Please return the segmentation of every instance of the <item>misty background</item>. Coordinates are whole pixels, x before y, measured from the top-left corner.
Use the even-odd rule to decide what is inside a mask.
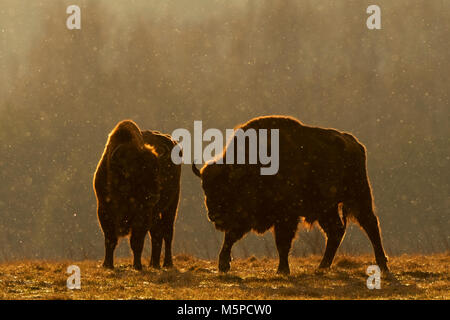
[[[30,1],[0,0],[0,261],[19,259],[102,259],[104,250],[103,235],[98,223],[92,179],[109,133],[119,120],[132,118],[140,127],[170,133],[177,128],[192,130],[194,120],[203,120],[203,128],[231,128],[256,116],[275,114],[290,115],[309,125],[335,128],[353,133],[367,147],[369,175],[387,254],[448,252],[450,247],[450,195],[449,184],[450,0],[350,1],[277,0],[219,1],[196,0],[160,1],[91,0],[87,1]],[[182,167],[182,192],[175,229],[174,254],[193,254],[199,258],[216,259],[223,237],[207,219],[200,182],[187,165]],[[268,232],[263,236],[250,234],[233,248],[233,256],[277,256],[272,234]],[[317,228],[308,231],[300,226],[292,251],[293,255],[323,254],[325,240]],[[350,225],[338,254],[373,253],[369,240],[356,225]],[[382,30],[368,30],[366,8],[371,4],[380,5],[382,13]],[[68,30],[66,8],[73,3],[81,7],[81,30]],[[132,256],[127,241],[122,241],[115,256]],[[149,242],[147,238],[144,256],[149,257]]]

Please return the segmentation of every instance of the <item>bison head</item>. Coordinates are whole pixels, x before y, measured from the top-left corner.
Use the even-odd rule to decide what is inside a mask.
[[[244,172],[245,168],[241,167],[224,164],[218,164],[214,162],[209,162],[200,171],[193,165],[193,172],[202,179],[202,186],[205,196],[205,203],[208,213],[208,217],[211,222],[215,223],[216,228],[220,230],[226,230],[232,224],[240,223],[246,216],[245,210],[240,206],[243,202],[238,200],[244,195],[240,194],[242,184],[239,182],[245,179]]]

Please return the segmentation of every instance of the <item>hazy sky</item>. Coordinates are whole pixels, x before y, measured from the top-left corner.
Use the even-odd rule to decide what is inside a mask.
[[[80,5],[82,12],[82,25],[85,12],[93,2],[93,0],[76,1],[72,0],[57,1],[63,7],[60,16],[56,17],[50,15],[56,3],[54,0],[34,1],[1,0],[0,15],[0,78],[3,84],[0,89],[0,96],[4,94],[10,89],[11,77],[11,71],[18,72],[17,76],[22,75],[31,44],[34,38],[38,38],[42,30],[42,25],[49,19],[61,19],[61,27],[65,28],[65,21],[68,16],[63,9],[72,4]],[[108,15],[114,18],[109,27],[127,31],[127,21],[134,20],[137,16],[146,17],[147,13],[149,19],[159,19],[168,15],[172,16],[174,21],[180,23],[189,23],[212,17],[224,9],[234,6],[238,7],[246,5],[247,1],[233,0],[226,1],[208,0],[177,0],[157,1],[135,0],[124,1],[120,0],[95,0],[96,3],[100,3],[103,8],[109,8]],[[11,70],[11,59],[19,59],[21,67],[17,70]]]

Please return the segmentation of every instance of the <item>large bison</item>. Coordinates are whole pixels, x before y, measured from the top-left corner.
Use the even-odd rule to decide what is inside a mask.
[[[279,171],[273,175],[261,175],[261,164],[226,164],[226,154],[231,146],[237,146],[236,134],[224,150],[221,156],[209,162],[199,171],[193,163],[192,168],[194,173],[201,178],[209,218],[217,229],[225,232],[224,242],[219,255],[219,270],[226,273],[230,268],[232,245],[252,229],[261,234],[273,226],[279,258],[278,273],[289,273],[288,255],[301,217],[304,217],[304,222],[311,224],[317,221],[327,237],[326,249],[319,268],[330,268],[336,252],[343,238],[346,228],[347,219],[351,217],[365,230],[373,246],[377,263],[382,270],[387,271],[387,259],[382,246],[378,220],[374,213],[372,193],[366,170],[366,148],[352,135],[335,130],[306,126],[294,118],[279,116],[267,116],[253,119],[236,128],[246,131],[264,129],[268,131],[279,128]],[[248,145],[244,149],[248,158]],[[268,151],[272,142],[268,140]]]
[[[162,134],[156,131],[141,131],[133,121],[129,120],[120,121],[110,134],[101,159],[97,167],[94,178],[94,189],[96,194],[98,207],[98,218],[105,237],[105,257],[103,267],[113,268],[113,262],[114,250],[120,237],[130,235],[130,244],[134,257],[133,267],[138,270],[142,269],[141,256],[146,232],[150,232],[152,243],[152,253],[150,265],[156,268],[160,268],[160,258],[163,239],[165,244],[164,266],[168,267],[172,266],[171,244],[173,236],[173,227],[178,205],[180,189],[180,178],[181,166],[173,164],[170,158],[170,151],[176,143],[170,136]]]

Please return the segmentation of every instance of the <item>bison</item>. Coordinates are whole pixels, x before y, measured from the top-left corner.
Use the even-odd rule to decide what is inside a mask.
[[[367,234],[373,246],[377,264],[383,271],[388,271],[387,260],[382,244],[378,220],[374,212],[373,199],[366,168],[366,149],[353,135],[335,130],[304,125],[295,118],[282,116],[266,116],[253,119],[235,128],[244,130],[253,129],[279,130],[279,171],[273,175],[261,175],[261,164],[227,164],[225,160],[229,148],[237,145],[235,134],[221,155],[206,163],[200,171],[193,163],[192,171],[201,178],[209,220],[215,224],[215,228],[224,232],[224,241],[219,256],[219,271],[226,272],[230,269],[231,251],[233,244],[251,230],[263,233],[273,226],[275,241],[279,256],[278,273],[289,274],[288,254],[300,220],[311,225],[317,221],[327,238],[325,253],[318,268],[329,268],[345,233],[347,220],[352,217]],[[268,150],[273,142],[267,140]],[[244,149],[248,159],[248,146]]]
[[[118,123],[110,134],[102,156],[95,173],[94,180],[94,189],[97,199],[97,211],[99,222],[105,236],[105,255],[103,266],[109,268],[113,268],[113,261],[114,251],[119,238],[130,234],[130,244],[134,257],[133,267],[138,270],[142,270],[141,257],[146,232],[150,232],[152,244],[151,266],[159,269],[162,244],[164,239],[165,247],[164,266],[169,267],[173,265],[172,261],[171,246],[173,235],[173,228],[178,206],[180,190],[180,178],[181,166],[173,164],[170,158],[170,151],[176,144],[170,136],[154,131],[141,131],[133,121],[125,120]]]

